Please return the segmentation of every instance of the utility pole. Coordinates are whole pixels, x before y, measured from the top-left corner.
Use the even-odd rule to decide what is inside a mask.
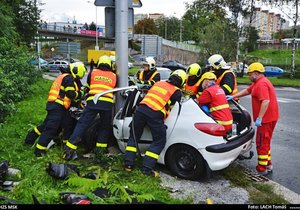
[[[182,18],[180,21],[180,42],[182,42]]]
[[[120,0],[115,0],[115,32],[116,54],[116,60],[118,79],[119,79],[118,83],[118,87],[124,87],[128,86],[128,1]],[[120,94],[116,94],[117,99],[116,102],[116,110],[119,110],[123,105],[125,101]]]

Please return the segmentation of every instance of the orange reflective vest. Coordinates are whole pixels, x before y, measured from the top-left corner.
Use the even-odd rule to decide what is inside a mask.
[[[66,95],[65,87],[63,85],[62,87],[62,82],[65,76],[70,75],[65,73],[58,76],[54,81],[50,89],[48,96],[48,102],[55,102],[62,105],[63,106],[67,109],[69,109],[71,105],[71,99],[69,99]],[[61,92],[59,91],[63,91],[64,93],[64,97],[62,98],[59,93]]]
[[[139,79],[140,80],[144,80],[144,74],[145,70],[144,70],[140,72],[138,80]],[[152,81],[153,79],[158,73],[159,72],[155,71],[148,80],[148,81]]]
[[[150,108],[156,111],[160,111],[164,114],[164,118],[167,118],[170,112],[171,108],[171,103],[170,99],[173,94],[178,88],[175,86],[165,81],[160,81],[158,82],[157,82],[151,87],[146,95],[140,103],[140,104],[144,104],[148,106]]]
[[[216,84],[221,86],[220,84],[223,78],[226,73],[232,73],[234,77],[234,86],[232,91],[230,95],[232,95],[236,93],[237,93],[238,89],[237,91],[237,84],[235,75],[233,71],[231,70],[227,70],[225,71],[224,71],[222,75],[216,80]]]
[[[188,82],[189,78],[188,78],[185,85],[185,93],[189,95],[196,95],[194,96],[199,97],[200,93],[201,92],[198,92],[199,87],[202,80],[200,79],[195,83],[197,84],[192,85],[188,85]]]
[[[216,84],[220,86],[221,86],[220,84],[223,78],[226,73],[232,73],[234,77],[234,87],[230,95],[233,95],[238,92],[237,86],[237,82],[236,77],[233,71],[231,70],[228,70],[224,71],[222,75],[218,78],[217,77]],[[236,97],[235,100],[238,100]],[[225,87],[226,89],[228,88],[226,87]]]
[[[87,101],[92,100],[95,94],[103,92],[108,90],[112,90],[116,86],[116,82],[117,78],[116,79],[116,74],[110,71],[105,71],[97,69],[98,70],[93,70],[91,74],[91,78],[89,94],[90,95],[87,99]],[[108,93],[98,98],[98,100],[103,101],[114,103],[114,97],[113,93]]]

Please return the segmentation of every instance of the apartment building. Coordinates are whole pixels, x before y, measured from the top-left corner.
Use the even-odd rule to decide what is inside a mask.
[[[251,26],[256,28],[258,30],[258,34],[260,38],[260,40],[273,40],[273,34],[281,30],[287,29],[289,24],[280,14],[277,14],[266,9],[263,9],[258,7],[254,9],[254,12],[252,18]],[[249,16],[245,18],[244,22],[244,26],[249,26],[250,24],[250,16]]]

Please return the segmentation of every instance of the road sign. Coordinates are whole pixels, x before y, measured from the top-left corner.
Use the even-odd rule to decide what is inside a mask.
[[[59,52],[61,53],[70,54],[68,53],[73,54],[80,54],[81,52],[80,47],[80,43],[74,42],[60,42],[58,46],[59,48]]]
[[[106,26],[105,33],[105,37],[108,38],[114,38],[115,36],[115,8],[111,7],[105,7],[105,28]],[[128,37],[131,38],[132,38],[134,33],[134,29],[133,8],[129,8],[128,11]]]
[[[95,0],[95,3],[94,1],[95,6],[102,6],[111,7],[115,7],[115,0]],[[129,8],[138,7],[142,7],[142,4],[140,0],[128,0],[128,6]]]

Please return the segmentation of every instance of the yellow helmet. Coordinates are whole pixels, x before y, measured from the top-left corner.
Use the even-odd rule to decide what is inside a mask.
[[[191,64],[187,69],[187,72],[189,76],[194,76],[199,77],[201,74],[201,68],[199,64],[195,63]]]
[[[247,73],[251,73],[256,71],[262,73],[266,72],[265,71],[264,67],[261,63],[257,62],[252,63],[251,65],[249,65]]]
[[[109,67],[111,69],[112,68],[112,64],[111,60],[108,56],[104,55],[100,57],[98,61],[97,66],[98,67],[101,65],[105,65]]]
[[[210,80],[216,80],[216,75],[214,73],[210,72],[207,72],[203,74],[201,78],[201,80],[207,79]]]
[[[213,55],[208,58],[208,63],[209,61],[210,66],[217,70],[221,69],[221,68],[226,66],[226,63],[224,59],[221,55],[217,54],[215,54]]]
[[[71,63],[70,66],[70,71],[73,77],[75,78],[82,79],[84,76],[86,72],[86,68],[84,64],[81,62],[74,62],[76,63]]]
[[[185,71],[180,69],[178,69],[171,73],[171,74],[168,80],[169,81],[173,84],[180,88],[185,84],[187,75]]]

